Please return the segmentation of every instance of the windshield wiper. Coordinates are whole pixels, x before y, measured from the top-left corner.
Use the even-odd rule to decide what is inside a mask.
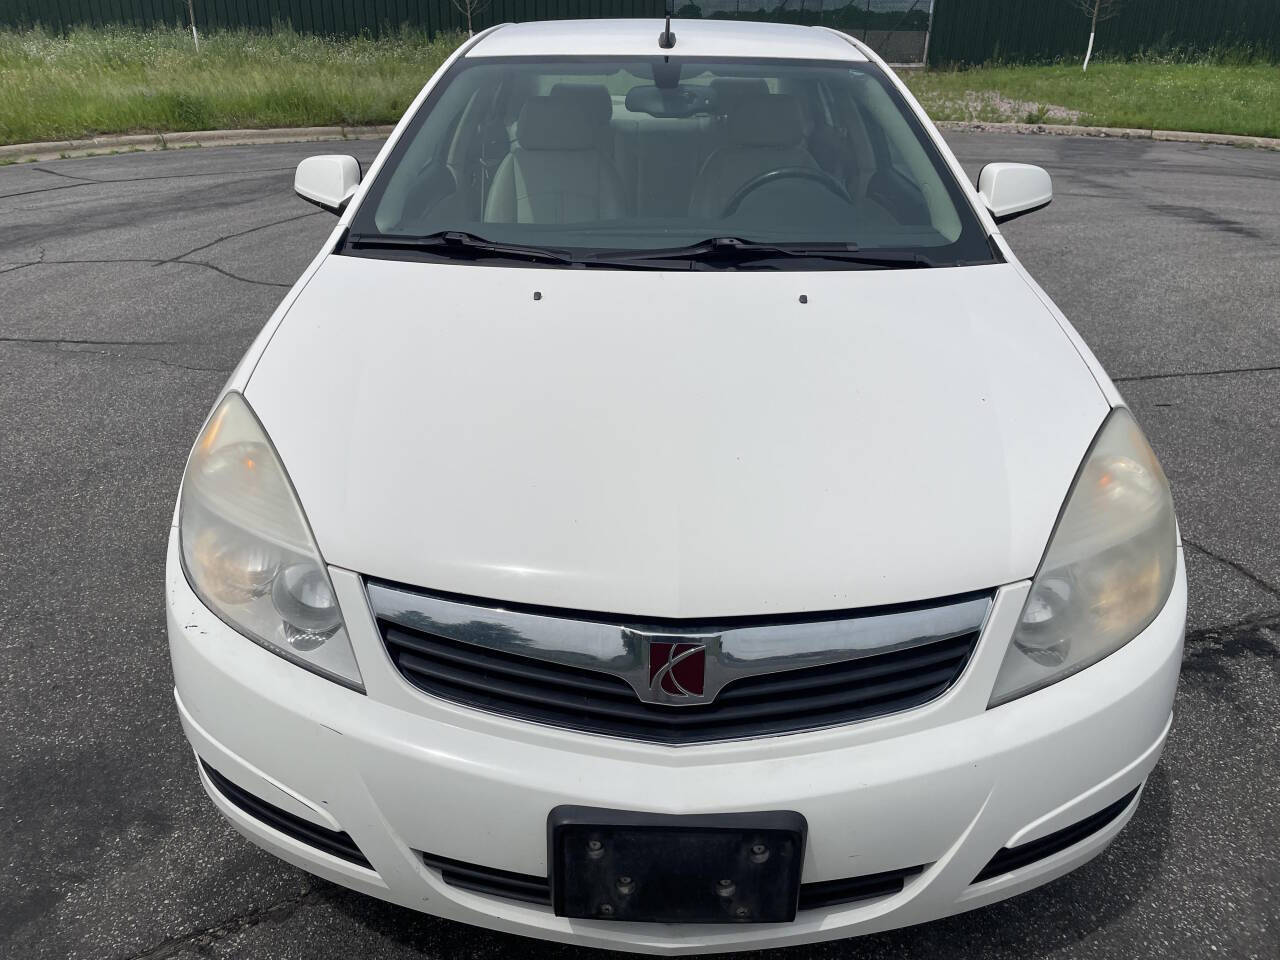
[[[471,233],[460,231],[442,231],[419,236],[351,234],[347,238],[345,243],[356,249],[375,249],[421,251],[444,255],[457,254],[469,259],[489,256],[518,258],[538,262],[571,265],[579,262],[565,252],[538,246],[491,241]]]
[[[735,266],[759,260],[786,258],[834,260],[871,268],[891,269],[932,267],[936,264],[928,257],[915,252],[887,250],[860,251],[854,243],[767,243],[731,237],[715,237],[690,245],[670,248],[608,251],[574,257],[566,251],[525,244],[494,241],[463,231],[442,231],[421,236],[350,234],[344,243],[355,249],[372,249],[421,251],[448,257],[452,255],[468,259],[500,257],[567,266],[657,268],[664,261],[681,260],[708,266]]]
[[[595,254],[583,259],[588,263],[634,263],[659,260],[688,260],[700,263],[721,262],[732,265],[763,259],[783,257],[836,260],[864,266],[890,269],[934,267],[935,263],[925,255],[916,252],[885,250],[860,251],[855,243],[766,243],[731,237],[714,237],[697,243],[681,247]]]

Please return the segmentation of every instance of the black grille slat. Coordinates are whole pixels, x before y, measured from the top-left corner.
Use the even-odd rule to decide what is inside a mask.
[[[923,867],[912,867],[864,876],[805,884],[800,889],[799,910],[818,909],[891,895],[902,891],[907,881],[923,872]]]
[[[401,669],[415,675],[430,678],[427,682],[436,681],[441,687],[451,684],[464,689],[472,689],[487,695],[505,696],[514,700],[538,704],[544,703],[549,690],[540,685],[523,685],[483,672],[468,672],[455,668],[438,665],[412,654],[401,654],[396,661]],[[562,703],[595,713],[623,717],[629,716],[625,704],[616,706],[611,702],[594,701],[570,688],[558,697]]]
[[[759,721],[778,715],[808,716],[841,704],[852,720],[902,709],[932,699],[949,686],[962,662],[949,669],[936,670],[863,691],[838,688],[819,697],[812,696],[788,703],[758,705],[729,702],[715,711],[706,711],[706,707],[666,707],[643,703],[632,696],[631,702],[595,701],[568,692],[556,698],[557,705],[567,713],[571,711],[584,720],[597,717],[603,722],[635,722],[657,732],[701,728],[741,722]],[[397,654],[395,660],[407,679],[426,691],[466,703],[474,700],[475,705],[491,704],[495,712],[504,712],[500,706],[509,700],[539,713],[546,709],[547,691],[539,686],[523,687],[476,671],[472,674],[436,667],[414,654]],[[890,710],[875,709],[878,704],[890,703]],[[457,696],[467,690],[470,696]],[[721,701],[706,706],[718,706]]]
[[[506,899],[538,904],[550,905],[550,896],[549,887],[545,894],[540,890],[529,891],[512,885],[496,885],[479,880],[474,880],[446,871],[441,877],[452,886],[482,894],[502,897]]]
[[[452,886],[486,895],[549,906],[551,902],[550,882],[547,878],[520,874],[422,853],[423,862],[430,868],[439,872],[443,880]],[[901,891],[907,881],[920,874],[925,867],[917,866],[864,876],[802,884],[799,891],[799,910],[821,909],[890,895]]]
[[[453,886],[479,893],[532,903],[551,905],[550,885],[547,879],[524,875],[493,868],[484,867],[423,853],[421,857],[427,866],[440,872],[443,880]]]
[[[868,719],[916,707],[938,697],[954,684],[968,663],[978,638],[978,631],[822,666],[795,668],[732,680],[711,703],[683,706],[641,702],[626,680],[602,671],[468,643],[379,618],[379,628],[391,659],[406,680],[425,692],[462,705],[503,715],[587,732],[668,744],[682,744],[788,733]]]
[[[974,879],[975,883],[1005,874],[1068,849],[1098,832],[1115,820],[1130,806],[1139,791],[1140,786],[1096,813],[1078,822],[1039,839],[1010,848],[1002,848]]]
[[[716,702],[726,703],[749,698],[753,699],[776,695],[792,696],[805,690],[832,686],[837,683],[861,681],[913,669],[948,663],[953,667],[967,656],[971,639],[965,636],[916,648],[901,653],[911,653],[910,661],[883,662],[889,655],[874,656],[829,666],[826,673],[810,674],[806,670],[788,671],[756,678],[753,685],[739,689],[738,684],[731,684],[722,691]]]
[[[200,764],[207,777],[222,796],[245,813],[287,836],[346,861],[372,870],[372,865],[347,833],[324,828],[266,802],[228,779],[201,758]]]
[[[747,703],[727,706],[716,712],[717,717],[727,720],[752,717],[765,718],[794,712],[798,707],[805,710],[815,712],[845,703],[855,706],[867,701],[882,702],[887,699],[891,700],[925,689],[930,689],[949,679],[955,670],[943,668],[919,675],[896,679],[875,687],[861,687],[856,684],[847,687],[840,684],[832,685],[836,688],[821,694],[811,694],[803,699],[770,703]]]
[[[700,713],[696,707],[680,707],[649,718],[649,722],[678,727],[791,712],[799,708],[812,712],[840,701],[855,707],[868,700],[877,701],[914,691],[931,689],[951,678],[961,657],[952,654],[946,658],[950,663],[925,673],[905,677],[862,691],[839,676],[828,678],[812,678],[801,685],[823,693],[807,697],[802,703],[779,703],[764,705],[737,702],[746,699],[755,701],[771,695],[792,692],[784,684],[777,684],[775,689],[757,695],[750,689],[735,697],[735,685],[729,685],[716,701],[720,707],[713,716]],[[400,653],[396,662],[403,671],[428,679],[435,678],[443,689],[450,684],[533,703],[543,703],[546,695],[539,684],[522,685],[489,674],[487,662],[482,670],[468,671],[453,667],[462,657],[454,656],[442,665],[414,653]],[[574,677],[560,700],[587,713],[622,718],[639,717],[664,708],[639,702],[627,686],[623,685],[631,701],[606,704],[576,695],[578,679]],[[852,683],[860,682],[862,677],[855,677]]]
[[[429,642],[403,630],[392,628],[387,630],[387,641],[427,659],[447,661],[475,670],[479,668],[496,673],[520,678],[526,682],[544,681],[559,687],[568,687],[603,696],[634,697],[630,687],[623,681],[602,673],[591,674],[583,670],[583,676],[575,676],[558,669],[539,666],[537,661],[529,658],[504,657],[498,654],[472,646],[453,648],[450,641],[440,639],[433,636]]]

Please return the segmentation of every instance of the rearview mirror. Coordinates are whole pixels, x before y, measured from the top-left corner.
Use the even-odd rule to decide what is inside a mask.
[[[1053,200],[1053,193],[1050,175],[1042,167],[1018,163],[990,163],[981,170],[978,182],[978,191],[997,224],[1001,223],[1043,208]]]
[[[687,118],[699,114],[711,114],[711,94],[709,87],[697,87],[690,85],[677,85],[670,87],[662,87],[655,85],[639,85],[631,88],[625,97],[625,109],[632,113],[643,113],[656,118]]]
[[[293,188],[299,197],[335,214],[340,214],[354,195],[361,181],[361,170],[358,161],[350,155],[320,155],[306,158],[297,166]]]

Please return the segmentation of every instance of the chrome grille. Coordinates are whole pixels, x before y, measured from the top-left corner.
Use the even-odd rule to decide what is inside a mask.
[[[937,698],[959,678],[971,656],[990,605],[990,595],[955,598],[939,603],[787,618],[742,618],[717,622],[644,623],[597,615],[506,606],[439,596],[372,581],[367,590],[390,659],[408,683],[433,696],[487,712],[591,733],[676,745],[789,733],[862,720],[910,709]],[[653,643],[705,648],[705,687],[690,695],[657,684],[647,650]]]

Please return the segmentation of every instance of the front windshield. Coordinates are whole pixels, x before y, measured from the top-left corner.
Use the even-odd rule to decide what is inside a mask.
[[[993,248],[945,163],[887,77],[874,64],[838,61],[697,59],[674,57],[541,57],[537,58],[461,58],[441,80],[401,138],[351,223],[350,235],[366,242],[365,256],[407,255],[415,238],[466,235],[466,241],[541,248],[569,258],[661,251],[718,238],[804,250],[813,246],[908,256],[915,265],[944,266],[993,262]],[[457,247],[423,244],[418,251],[434,258],[461,255]]]

